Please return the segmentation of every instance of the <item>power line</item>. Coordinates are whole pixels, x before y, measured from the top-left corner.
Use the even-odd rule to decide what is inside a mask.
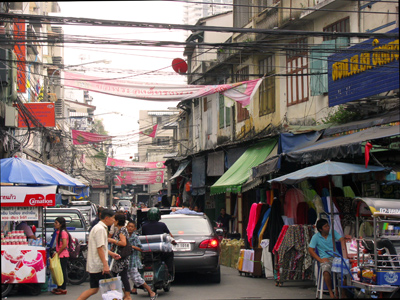
[[[5,21],[10,21],[16,18],[23,20],[28,20],[45,24],[74,25],[83,25],[115,27],[132,27],[147,28],[172,29],[198,31],[228,32],[235,33],[256,33],[283,36],[281,35],[292,36],[317,36],[322,37],[326,36],[333,37],[347,37],[370,38],[395,38],[399,35],[394,33],[358,32],[321,32],[298,30],[267,29],[253,28],[239,28],[216,26],[208,26],[161,23],[139,22],[130,21],[110,20],[86,18],[63,17],[23,14],[18,14],[0,13],[0,20]]]

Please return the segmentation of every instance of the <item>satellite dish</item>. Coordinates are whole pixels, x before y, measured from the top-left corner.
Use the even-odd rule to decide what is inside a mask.
[[[187,64],[183,59],[179,58],[174,58],[172,62],[172,67],[174,70],[176,72],[180,74],[185,73],[187,72],[188,68]]]

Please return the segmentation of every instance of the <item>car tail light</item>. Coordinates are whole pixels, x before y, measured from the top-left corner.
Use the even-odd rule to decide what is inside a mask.
[[[210,248],[215,249],[219,246],[219,242],[218,239],[209,239],[202,241],[199,246],[199,248],[205,249]]]

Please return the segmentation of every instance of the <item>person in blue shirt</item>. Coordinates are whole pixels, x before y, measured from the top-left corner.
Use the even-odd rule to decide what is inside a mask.
[[[318,231],[311,239],[308,250],[311,256],[320,263],[320,267],[322,270],[324,281],[329,291],[330,297],[335,298],[332,288],[332,281],[331,272],[333,257],[325,251],[334,251],[332,240],[332,232],[330,229],[330,225],[326,219],[319,219],[316,224],[316,227]],[[344,258],[347,258],[347,254],[345,245],[345,241],[344,237],[341,237],[339,233],[334,230],[335,241],[340,241],[342,246],[342,253]],[[315,249],[319,250],[317,255]],[[346,295],[343,292],[342,295]]]
[[[182,203],[182,209],[174,211],[171,211],[170,214],[188,214],[199,215],[203,215],[203,213],[201,212],[197,212],[193,210],[190,209],[189,206],[190,205],[188,201],[186,201]]]

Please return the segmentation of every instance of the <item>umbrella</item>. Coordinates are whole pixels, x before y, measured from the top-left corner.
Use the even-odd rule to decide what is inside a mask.
[[[375,166],[368,166],[367,168],[363,165],[352,164],[348,163],[337,162],[329,161],[329,160],[322,163],[308,167],[268,181],[269,183],[275,182],[279,182],[287,184],[293,184],[298,183],[306,179],[310,178],[314,178],[337,175],[342,175],[358,173],[363,173],[383,171],[388,171],[388,168]],[[334,221],[333,204],[330,181],[329,182],[330,205],[331,217],[331,225],[333,231],[334,225]],[[334,251],[335,251],[334,233],[332,235]]]
[[[5,158],[0,160],[1,180],[0,182],[5,183],[27,184],[50,185],[73,186],[86,186],[78,180],[52,167],[36,162],[16,157],[11,158]]]

